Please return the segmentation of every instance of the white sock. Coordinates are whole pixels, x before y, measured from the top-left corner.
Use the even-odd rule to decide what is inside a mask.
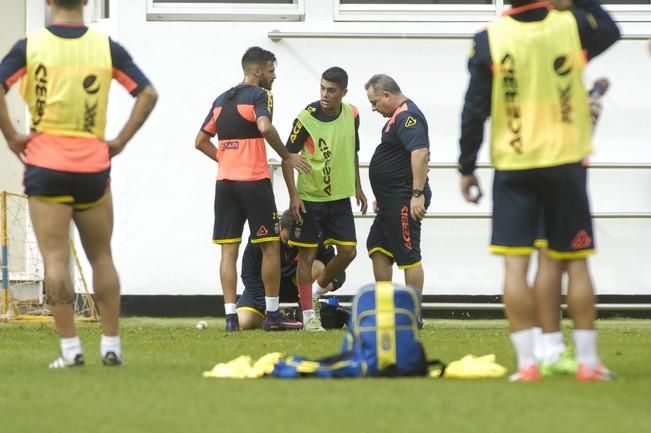
[[[316,280],[313,284],[312,289],[312,294],[313,298],[319,298],[323,295],[329,291],[330,284],[326,287],[321,287],[317,281]]]
[[[583,364],[591,368],[597,367],[600,363],[597,353],[596,346],[596,340],[597,334],[596,330],[574,330],[573,333],[574,345],[575,343],[576,358],[578,363]]]
[[[554,363],[558,361],[566,350],[566,346],[563,340],[562,332],[558,331],[559,332],[546,333],[542,335],[543,343],[543,355],[542,360],[546,363]]]
[[[236,314],[236,304],[234,303],[225,303],[224,306],[225,310],[225,314]]]
[[[534,352],[533,329],[530,328],[525,330],[519,331],[512,333],[510,337],[516,353],[518,370],[524,369],[536,364],[537,364]]]
[[[121,350],[121,342],[119,336],[108,336],[102,335],[100,343],[100,353],[103,358],[108,352],[114,352],[118,358],[118,359],[122,359]]]
[[[79,335],[74,337],[66,338],[60,338],[61,355],[64,360],[68,362],[72,362],[78,354],[82,354],[83,352]]]
[[[278,310],[279,308],[279,297],[269,297],[265,296],[265,300],[266,310],[268,312],[274,312]]]
[[[303,323],[306,323],[307,321],[315,316],[315,311],[312,309],[308,310],[304,310],[302,311],[303,319]]]
[[[534,355],[537,361],[540,362],[543,360],[544,354],[543,337],[543,333],[542,328],[538,327],[533,327],[534,351]]]

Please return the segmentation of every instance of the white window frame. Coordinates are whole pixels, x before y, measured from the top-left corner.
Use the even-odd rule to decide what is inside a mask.
[[[159,3],[154,0],[147,0],[147,20],[152,21],[303,21],[305,12],[305,0],[293,0],[293,4],[257,4],[227,3],[217,4],[195,3]]]
[[[494,0],[494,4],[490,5],[477,4],[455,5],[423,5],[415,4],[411,5],[387,4],[361,4],[357,5],[341,4],[341,0],[334,0],[334,21],[351,22],[369,21],[382,22],[484,22],[492,20],[509,7],[501,0]],[[651,22],[651,1],[650,4],[640,5],[604,5],[605,9],[612,13],[614,19],[618,22],[644,23]]]
[[[110,13],[110,0],[93,0],[88,2],[86,9],[90,9],[91,17],[90,22],[98,22],[98,21],[110,19],[110,17],[106,12]],[[107,12],[107,4],[108,3],[109,7]]]
[[[352,4],[342,4],[340,0],[334,0],[334,21],[341,21],[420,22],[484,22],[494,19],[497,15],[496,11],[502,7],[503,0],[495,0],[495,4],[424,5],[420,4],[403,5],[393,4],[362,4],[356,5]]]
[[[607,11],[611,13],[613,18],[619,23],[630,22],[651,22],[651,4],[639,5],[607,5],[602,5]]]

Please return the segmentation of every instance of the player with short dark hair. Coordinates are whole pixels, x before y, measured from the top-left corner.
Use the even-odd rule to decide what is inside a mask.
[[[60,7],[60,8],[70,10],[74,9],[77,7],[81,4],[86,5],[87,1],[88,0],[53,0],[53,3]]]
[[[318,308],[318,298],[329,291],[330,283],[344,271],[356,256],[356,233],[350,198],[355,196],[362,213],[366,212],[367,202],[360,183],[358,155],[359,147],[359,117],[356,107],[342,101],[347,92],[348,75],[341,67],[331,67],[322,74],[320,85],[320,100],[309,104],[294,120],[292,131],[286,143],[288,151],[295,154],[301,153],[313,167],[311,173],[299,173],[296,185],[292,168],[283,163],[283,173],[290,195],[290,208],[296,220],[290,235],[289,245],[299,247],[297,281],[305,331],[322,331]],[[336,245],[337,255],[327,265],[324,271],[314,283],[312,279],[313,262],[316,256],[321,236],[325,245]]]
[[[44,262],[46,295],[61,341],[61,356],[50,364],[51,368],[74,367],[84,365],[83,349],[76,331],[73,316],[74,292],[69,272],[70,252],[69,225],[74,221],[93,272],[93,289],[101,312],[102,328],[100,351],[104,365],[115,366],[122,364],[121,344],[119,335],[120,287],[110,245],[113,226],[113,208],[110,187],[110,160],[120,153],[146,120],[157,100],[157,93],[124,48],[109,38],[85,26],[83,22],[83,7],[85,0],[47,0],[51,7],[53,24],[30,34],[16,43],[0,65],[0,127],[11,149],[25,164],[24,184],[29,203],[30,215]],[[114,78],[135,97],[135,105],[125,125],[114,139],[104,140],[110,82]],[[7,114],[5,93],[21,78],[21,94],[27,103],[31,114],[31,134],[27,136],[16,131]]]
[[[277,60],[275,54],[269,51],[257,46],[253,46],[248,49],[242,56],[241,63],[243,70],[251,70],[259,65],[265,65],[271,63],[275,64]],[[268,88],[264,86],[260,87]]]
[[[537,3],[527,0],[515,0],[509,13],[475,35],[469,63],[470,79],[462,115],[459,166],[462,194],[466,200],[477,203],[482,195],[474,173],[477,155],[483,138],[484,121],[491,116],[491,157],[495,170],[493,185],[493,227],[491,251],[505,257],[504,301],[511,328],[511,337],[517,357],[518,371],[510,377],[512,381],[535,381],[541,378],[534,352],[535,303],[532,290],[527,283],[529,257],[533,249],[540,210],[542,208],[551,264],[558,273],[565,262],[569,278],[568,303],[574,323],[574,340],[578,365],[577,380],[610,380],[615,376],[601,364],[596,348],[594,293],[587,261],[594,249],[594,236],[586,185],[586,168],[582,161],[591,153],[591,123],[589,105],[582,75],[587,61],[605,50],[619,39],[620,33],[612,19],[596,0],[578,0],[571,11],[556,11],[547,3]]]
[[[428,125],[425,117],[415,103],[404,95],[395,80],[386,74],[377,74],[370,78],[365,87],[372,109],[389,119],[382,129],[380,144],[376,148],[369,166],[369,177],[376,199],[374,207],[377,214],[367,238],[367,251],[373,263],[375,281],[392,281],[392,266],[394,262],[404,271],[406,284],[417,290],[422,295],[424,276],[420,246],[421,224],[431,200],[431,193],[427,176],[429,153]]]
[[[249,243],[243,252],[241,278],[245,288],[237,303],[237,310],[241,330],[260,328],[263,324],[265,303],[265,296],[264,287],[261,276],[262,253],[258,245]],[[293,226],[294,218],[290,210],[285,210],[280,219],[280,237],[281,241],[280,252],[281,261],[280,268],[281,281],[279,294],[280,302],[295,302],[299,300],[296,279],[296,273],[298,257],[298,248],[289,246],[290,232]],[[316,280],[324,271],[326,266],[335,256],[333,247],[326,247],[320,242],[312,268],[312,281]],[[330,290],[337,290],[345,281],[346,276],[343,272],[330,283]]]
[[[301,156],[287,152],[272,122],[273,102],[270,90],[275,79],[275,54],[258,47],[251,47],[242,56],[243,82],[221,94],[215,100],[195,140],[195,147],[211,159],[219,163],[215,189],[213,242],[221,246],[220,278],[224,296],[227,332],[240,330],[236,310],[237,260],[244,224],[248,220],[251,235],[250,242],[259,244],[263,254],[262,273],[267,299],[265,329],[279,330],[300,327],[300,323],[287,320],[279,311],[278,294],[280,279],[277,271],[280,265],[277,213],[266,153],[265,139],[289,167],[305,170],[311,169]],[[214,135],[218,135],[218,148],[210,141]]]

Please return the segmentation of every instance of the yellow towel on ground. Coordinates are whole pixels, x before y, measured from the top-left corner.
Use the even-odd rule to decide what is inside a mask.
[[[228,362],[218,364],[210,371],[203,372],[203,377],[208,378],[236,378],[240,379],[249,378],[258,378],[271,373],[276,363],[283,358],[284,354],[277,352],[273,352],[263,356],[254,363],[250,356],[243,355]]]
[[[496,363],[494,354],[490,354],[478,357],[470,354],[465,356],[459,360],[451,362],[444,371],[444,378],[459,378],[466,379],[489,378],[498,378],[506,375],[507,369],[503,366]]]

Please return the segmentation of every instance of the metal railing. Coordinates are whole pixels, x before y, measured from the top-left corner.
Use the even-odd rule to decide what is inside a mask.
[[[423,302],[421,307],[426,310],[482,311],[498,311],[504,309],[504,304],[495,302],[484,303],[474,302]],[[595,308],[600,311],[651,311],[651,304],[647,303],[598,303]],[[433,212],[426,215],[425,219],[490,219],[492,214],[484,212],[479,213],[459,212]],[[593,212],[593,219],[634,219],[651,220],[651,212]],[[591,170],[609,169],[622,170],[651,170],[651,163],[593,163],[589,165]],[[431,170],[457,170],[458,165],[454,163],[432,163],[427,166]],[[273,174],[282,164],[276,160],[269,160],[273,180]],[[353,216],[357,219],[366,219],[376,217],[371,213],[364,215],[355,211]],[[477,164],[479,170],[494,169],[489,163]],[[343,307],[351,307],[351,302],[339,302]],[[360,163],[360,168],[368,168],[369,163]],[[567,304],[562,304],[561,308],[567,311]]]
[[[268,32],[267,36],[271,41],[276,42],[285,39],[383,39],[402,39],[406,40],[429,39],[471,39],[474,33],[462,32],[438,33],[389,32],[288,32],[275,29]],[[624,33],[621,39],[638,40],[646,40],[649,34]]]
[[[490,219],[492,214],[485,212],[429,212],[424,219],[436,219],[440,220],[457,219]],[[592,216],[596,219],[609,219],[607,220],[620,219],[632,220],[639,219],[651,219],[651,212],[593,212]],[[651,173],[651,163],[591,163],[589,167],[592,170],[609,169],[622,170],[649,170]],[[431,170],[457,170],[458,165],[454,163],[430,163],[427,167]],[[272,172],[272,180],[274,171],[281,167],[281,162],[271,158],[269,165]],[[354,212],[354,217],[358,219],[367,219],[376,217],[371,213],[363,214],[359,212]],[[485,163],[477,164],[477,169],[493,169],[492,165]],[[359,166],[364,169],[369,167],[369,163],[360,163]]]

